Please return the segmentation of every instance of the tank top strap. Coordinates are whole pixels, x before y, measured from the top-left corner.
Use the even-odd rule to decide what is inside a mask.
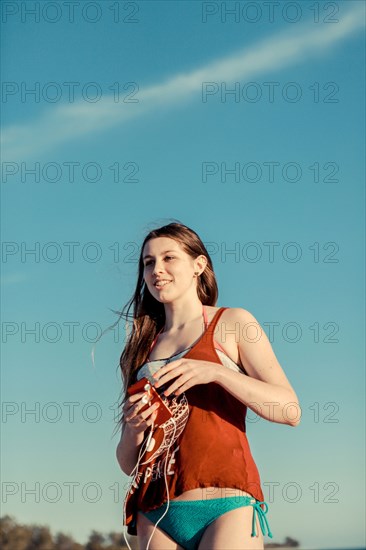
[[[209,339],[213,341],[213,337],[215,329],[221,315],[228,307],[221,306],[216,312],[209,325],[206,330]]]

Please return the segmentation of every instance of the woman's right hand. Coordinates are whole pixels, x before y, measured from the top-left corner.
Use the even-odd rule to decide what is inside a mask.
[[[131,433],[138,435],[144,432],[153,423],[157,416],[157,410],[159,406],[159,403],[155,403],[143,411],[140,410],[146,405],[147,392],[139,392],[129,397],[123,405],[123,416],[125,425]],[[146,396],[144,400],[144,396]]]

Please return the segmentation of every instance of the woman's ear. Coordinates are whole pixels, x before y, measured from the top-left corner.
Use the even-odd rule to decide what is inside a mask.
[[[202,274],[207,265],[207,259],[204,255],[200,255],[196,260],[197,263],[195,271],[197,271],[197,270]]]

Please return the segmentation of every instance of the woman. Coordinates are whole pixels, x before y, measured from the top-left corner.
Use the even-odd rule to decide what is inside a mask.
[[[125,392],[122,407],[122,434],[116,453],[121,470],[133,478],[124,503],[124,523],[129,534],[137,535],[140,549],[167,550],[263,549],[263,534],[273,537],[265,515],[268,509],[263,497],[259,473],[251,453],[245,431],[245,416],[248,407],[267,420],[295,426],[299,423],[300,409],[297,397],[275,356],[268,339],[253,315],[243,308],[215,307],[218,291],[211,259],[199,236],[191,229],[181,223],[171,223],[148,233],[141,247],[137,287],[128,309],[134,304],[133,328],[120,360]],[[171,411],[172,417],[161,425],[153,424],[157,417],[157,404],[149,405],[147,391],[141,391],[128,397],[127,389],[146,376]]]

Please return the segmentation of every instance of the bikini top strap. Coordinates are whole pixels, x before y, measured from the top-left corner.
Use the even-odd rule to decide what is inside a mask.
[[[222,313],[228,308],[224,306],[222,306],[217,310],[208,327],[207,328],[206,332],[208,336],[205,336],[212,339],[213,342],[214,338],[214,332],[217,324]]]
[[[204,305],[202,304],[203,315],[205,326],[205,330],[207,330],[208,326],[208,318],[206,309]]]
[[[162,331],[164,327],[164,325],[156,335],[150,347],[149,353],[150,351],[150,354],[152,350],[155,345],[158,338],[158,337]]]

